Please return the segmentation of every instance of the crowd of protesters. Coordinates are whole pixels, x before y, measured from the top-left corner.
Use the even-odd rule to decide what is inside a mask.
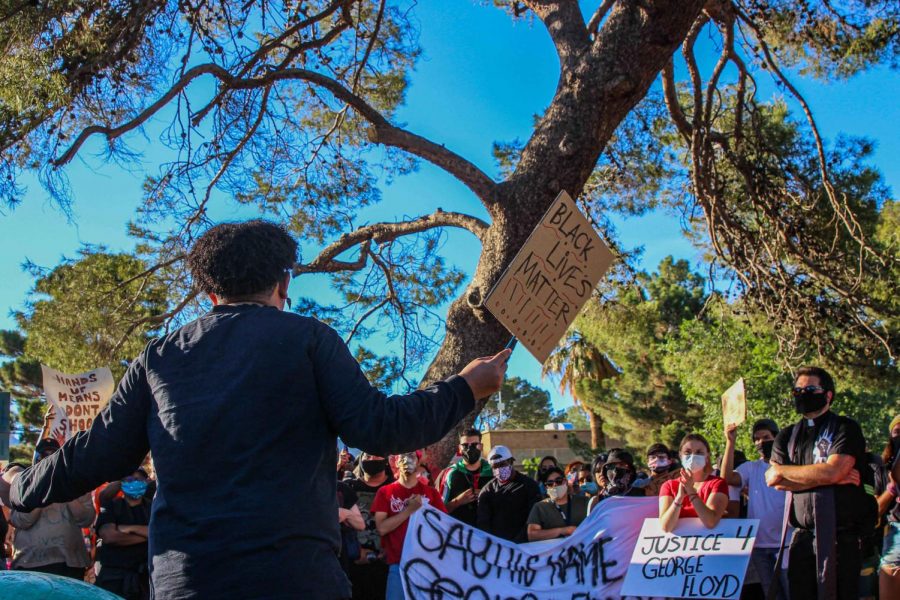
[[[517,543],[568,537],[602,501],[614,496],[658,497],[661,528],[672,532],[681,518],[697,518],[710,529],[729,516],[759,519],[759,527],[741,598],[900,598],[900,501],[896,482],[900,466],[900,415],[892,420],[882,454],[869,453],[858,423],[830,411],[836,385],[827,371],[812,367],[799,370],[792,392],[801,421],[781,427],[771,419],[759,419],[749,427],[758,458],[748,461],[735,447],[739,427],[731,425],[724,429],[725,445],[715,469],[712,449],[704,436],[691,432],[673,449],[659,442],[649,447],[639,464],[632,452],[617,447],[586,462],[576,461],[562,467],[552,455],[541,459],[532,478],[517,468],[516,458],[506,446],[484,449],[481,432],[470,428],[460,437],[456,461],[437,473],[421,462],[421,451],[383,457],[363,452],[354,457],[346,447],[338,455],[337,516],[341,531],[341,564],[353,584],[353,599],[403,599],[399,567],[409,518],[425,503],[489,534]],[[149,598],[148,529],[155,486],[150,462],[125,477],[74,500],[25,513],[5,508],[0,521],[4,536],[11,540],[8,568],[55,574],[89,581],[128,600]],[[55,440],[45,438],[36,447],[35,462],[49,458],[61,448]]]
[[[900,598],[900,459],[900,416],[892,420],[882,456],[868,452],[858,423],[830,411],[836,388],[830,374],[814,367],[799,370],[792,389],[798,423],[755,422],[751,433],[761,458],[740,464],[730,428],[719,473],[713,472],[712,449],[702,435],[690,434],[674,449],[656,443],[647,450],[645,472],[630,452],[619,448],[591,461],[560,466],[552,456],[541,459],[535,479],[520,471],[511,450],[500,445],[484,453],[479,431],[467,431],[460,440],[458,461],[439,472],[410,449],[436,443],[482,400],[500,390],[511,348],[470,362],[457,375],[406,395],[387,396],[371,386],[338,333],[315,319],[284,311],[299,246],[284,228],[263,220],[213,226],[196,241],[187,258],[193,282],[215,306],[210,312],[149,344],[132,363],[99,419],[61,446],[48,439],[37,444],[34,466],[8,465],[0,478],[1,529],[12,533],[8,567],[91,580],[125,598],[148,598],[148,578],[156,597],[203,598],[301,597],[312,599],[401,597],[399,565],[410,515],[427,503],[489,533],[516,543],[570,536],[600,503],[621,495],[658,497],[661,522],[670,531],[682,517],[697,517],[710,528],[729,516],[757,516],[766,531],[753,553],[747,594],[774,593],[797,600],[865,597]],[[336,436],[366,451],[356,458],[347,449],[337,462],[340,486],[334,474]],[[782,547],[789,541],[787,584],[779,586]],[[158,475],[137,465],[149,452],[154,456]],[[340,561],[331,551],[340,540]]]
[[[676,449],[657,442],[649,447],[639,463],[627,449],[615,448],[589,462],[575,461],[563,466],[552,456],[542,457],[532,478],[517,469],[515,456],[504,445],[485,450],[479,430],[469,429],[460,436],[456,461],[439,472],[420,468],[421,452],[385,458],[364,454],[354,460],[345,448],[337,468],[345,483],[369,495],[359,506],[366,523],[357,534],[359,542],[348,568],[355,600],[403,598],[398,568],[408,520],[425,502],[478,529],[516,543],[569,537],[600,502],[613,496],[658,497],[661,528],[673,531],[681,518],[697,518],[711,529],[724,518],[759,519],[759,528],[741,596],[745,599],[871,598],[900,599],[900,501],[896,483],[900,469],[900,415],[892,420],[881,456],[866,451],[866,442],[857,422],[830,411],[836,387],[830,375],[818,367],[799,369],[791,392],[800,421],[781,427],[772,419],[761,419],[748,425],[758,457],[749,461],[735,446],[739,427],[725,427],[725,446],[714,463],[714,451],[699,433],[686,434]]]

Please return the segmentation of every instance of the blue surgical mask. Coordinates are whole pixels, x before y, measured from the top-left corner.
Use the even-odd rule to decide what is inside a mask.
[[[123,481],[121,485],[123,493],[127,496],[133,498],[141,498],[146,492],[149,484],[145,481],[135,480],[133,481]]]
[[[682,464],[685,469],[694,472],[699,471],[704,469],[706,465],[706,455],[691,454],[693,455],[682,455],[681,460]]]
[[[598,487],[596,483],[592,482],[588,482],[580,485],[581,491],[588,493],[586,494],[595,495],[598,491]]]

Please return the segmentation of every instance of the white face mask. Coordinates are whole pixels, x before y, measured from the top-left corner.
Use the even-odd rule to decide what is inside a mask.
[[[417,469],[418,463],[416,456],[414,455],[404,455],[399,458],[397,462],[398,466],[406,473],[413,473]]]
[[[562,499],[566,494],[566,489],[565,485],[560,485],[555,487],[547,488],[548,497],[552,500],[556,501]]]
[[[691,454],[693,455],[683,455],[681,458],[683,467],[687,470],[694,472],[700,471],[704,469],[706,465],[706,455]]]

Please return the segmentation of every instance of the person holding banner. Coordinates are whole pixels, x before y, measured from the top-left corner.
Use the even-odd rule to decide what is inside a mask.
[[[715,528],[727,510],[729,500],[727,483],[721,478],[712,475],[711,452],[709,444],[701,434],[691,433],[683,438],[679,447],[682,469],[679,478],[666,481],[660,490],[659,501],[660,524],[664,531],[669,532],[674,530],[680,517],[699,518],[706,528]]]
[[[350,597],[352,588],[336,557],[340,543],[336,491],[337,440],[380,456],[420,448],[436,442],[473,410],[476,398],[486,398],[500,389],[510,350],[470,362],[460,374],[405,395],[387,396],[371,386],[339,333],[314,318],[284,311],[299,246],[283,227],[262,220],[215,225],[198,239],[187,258],[195,289],[206,293],[213,305],[210,312],[148,345],[129,367],[112,398],[87,431],[79,432],[51,457],[23,472],[13,482],[9,498],[13,508],[26,513],[52,503],[69,501],[104,483],[128,475],[152,450],[158,479],[149,533],[151,583],[155,598],[280,598],[330,599]]]
[[[442,512],[447,513],[444,503],[436,490],[419,479],[416,472],[419,460],[418,452],[400,454],[396,460],[399,480],[379,489],[371,506],[371,511],[374,515],[377,531],[381,536],[381,542],[385,555],[385,561],[388,565],[388,573],[386,587],[386,600],[404,600],[404,595],[399,565],[407,530],[409,518],[426,502]]]
[[[529,541],[537,541],[571,536],[587,516],[589,499],[584,496],[570,494],[568,483],[563,470],[558,467],[553,467],[548,470],[544,483],[549,497],[537,503],[533,506],[528,518],[527,534]]]

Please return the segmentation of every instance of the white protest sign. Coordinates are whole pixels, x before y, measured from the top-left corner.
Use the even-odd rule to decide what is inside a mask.
[[[615,258],[567,193],[562,190],[484,301],[485,306],[542,364],[546,360]]]
[[[737,519],[722,519],[716,528],[707,529],[699,519],[680,519],[673,533],[667,533],[662,530],[657,517],[645,521],[635,547],[622,590],[623,594],[640,596],[653,594],[673,598],[739,598],[743,582],[758,528],[759,520]]]
[[[742,424],[746,419],[746,401],[745,386],[743,378],[739,378],[729,389],[724,392],[721,398],[723,410],[724,423],[726,427],[731,424],[738,425]]]
[[[49,435],[62,443],[76,433],[90,428],[93,421],[110,400],[115,388],[113,377],[109,368],[104,367],[83,373],[72,375],[41,365],[43,376],[43,385],[46,398],[53,409]]]
[[[517,544],[495,537],[459,521],[429,506],[424,506],[410,518],[400,568],[406,600],[441,598],[445,600],[492,600],[496,598],[524,600],[582,600],[617,598],[636,542],[642,520],[658,514],[658,498],[634,497],[613,497],[602,502],[570,537],[544,542]]]

